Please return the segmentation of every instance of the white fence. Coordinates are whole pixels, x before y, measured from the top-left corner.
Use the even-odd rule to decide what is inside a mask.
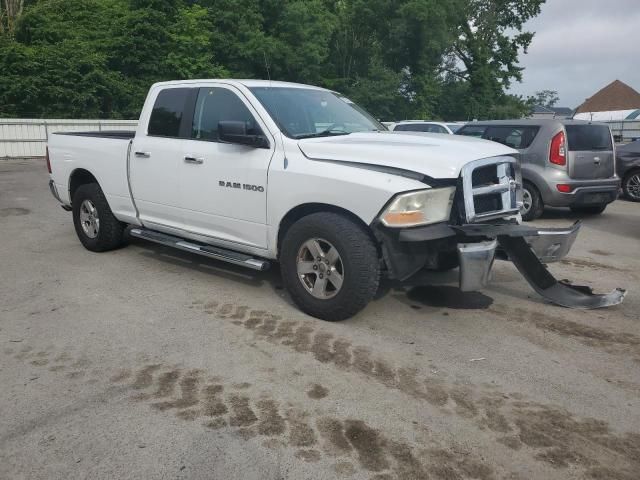
[[[128,130],[134,130],[137,126],[138,120],[85,120],[63,119],[0,119],[0,158],[13,157],[39,157],[45,155],[45,147],[50,134],[60,131],[86,131],[95,130],[99,131]],[[640,120],[608,121],[613,134],[618,142],[627,142],[640,138]]]
[[[39,157],[45,155],[45,148],[50,134],[61,131],[81,131],[134,130],[138,124],[137,120],[85,120],[63,119],[0,119],[0,158],[7,157]]]
[[[617,141],[625,143],[640,138],[640,120],[623,120],[621,121],[610,121],[606,122],[610,126],[612,133]]]

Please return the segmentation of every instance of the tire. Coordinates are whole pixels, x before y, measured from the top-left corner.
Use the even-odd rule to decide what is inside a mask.
[[[522,219],[525,221],[530,221],[539,218],[542,214],[544,209],[544,205],[538,189],[532,184],[525,181],[523,187],[523,200],[525,205],[530,204],[528,209],[523,208],[521,211]]]
[[[635,170],[628,173],[624,178],[622,183],[622,187],[625,198],[631,201],[640,202],[640,170]]]
[[[329,321],[340,321],[351,317],[364,308],[374,297],[378,288],[380,277],[380,264],[377,250],[373,240],[362,227],[343,215],[329,212],[321,212],[308,215],[294,223],[286,233],[281,246],[280,262],[284,286],[297,306],[304,312],[317,318]],[[333,282],[342,279],[339,289]],[[313,256],[313,252],[321,254]]]
[[[115,218],[99,185],[95,183],[81,185],[75,192],[72,203],[73,221],[78,238],[85,248],[94,252],[101,252],[116,249],[123,244],[125,225]],[[96,217],[99,222],[92,222]],[[93,207],[93,214],[90,208]]]
[[[602,205],[589,206],[577,207],[570,207],[571,211],[575,213],[579,213],[586,214],[595,215],[603,213],[607,206],[607,204]]]

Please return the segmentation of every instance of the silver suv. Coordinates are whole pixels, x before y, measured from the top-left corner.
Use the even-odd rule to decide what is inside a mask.
[[[615,161],[612,135],[607,124],[573,120],[502,120],[473,122],[462,127],[456,134],[472,136],[495,141],[519,150],[524,184],[522,216],[524,220],[533,220],[541,215],[545,206],[556,207],[570,207],[572,211],[594,214],[601,214],[607,205],[617,198],[620,180],[615,171]]]

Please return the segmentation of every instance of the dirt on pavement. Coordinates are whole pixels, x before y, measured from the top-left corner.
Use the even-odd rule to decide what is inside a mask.
[[[137,240],[114,252],[98,254],[84,250],[75,235],[70,214],[62,210],[48,192],[46,166],[39,160],[1,161],[0,171],[0,478],[69,479],[73,478],[340,479],[637,479],[640,471],[640,274],[640,207],[618,200],[599,216],[583,217],[584,226],[568,259],[549,267],[558,276],[602,290],[624,287],[630,291],[623,305],[595,311],[570,310],[547,304],[534,293],[510,263],[497,262],[492,285],[482,292],[461,293],[452,273],[437,287],[435,275],[425,273],[405,284],[385,283],[378,298],[355,318],[334,324],[309,317],[296,310],[283,290],[277,268],[260,274]],[[548,211],[538,223],[562,226],[580,217],[567,211]]]

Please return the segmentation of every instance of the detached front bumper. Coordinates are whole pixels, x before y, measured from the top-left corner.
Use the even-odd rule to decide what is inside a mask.
[[[401,280],[406,279],[424,267],[439,268],[439,260],[443,254],[451,257],[456,255],[460,267],[459,281],[461,291],[474,291],[482,289],[489,281],[494,259],[511,260],[534,290],[549,301],[565,307],[590,309],[620,304],[627,292],[622,288],[604,295],[594,294],[589,287],[572,285],[569,281],[557,281],[543,264],[560,260],[568,254],[582,225],[578,222],[566,228],[539,228],[511,223],[493,225],[489,224],[470,224],[457,226],[442,224],[396,231],[381,228],[377,229],[378,237],[382,240],[385,259],[392,276]]]

